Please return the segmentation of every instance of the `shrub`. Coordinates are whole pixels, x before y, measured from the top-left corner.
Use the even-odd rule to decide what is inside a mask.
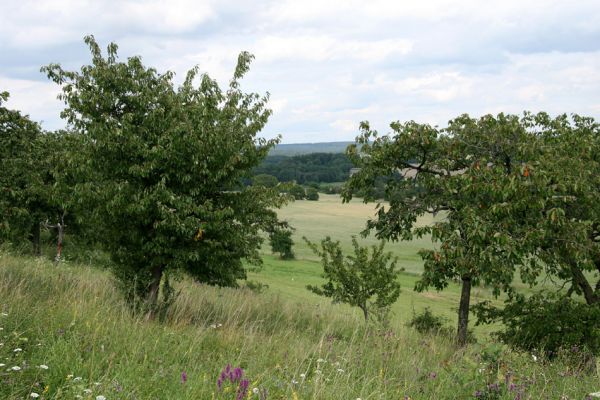
[[[487,303],[482,303],[474,307],[479,319],[478,323],[487,323],[498,320],[502,322],[505,328],[496,334],[499,339],[514,348],[530,351],[540,351],[550,358],[554,358],[562,349],[581,354],[584,357],[600,355],[600,305],[588,305],[559,294],[543,293],[537,293],[527,298],[519,294],[513,295],[506,301],[504,309],[499,309],[492,307]]]
[[[447,321],[447,319],[441,316],[434,315],[431,311],[429,307],[426,307],[421,313],[417,314],[413,312],[413,316],[411,320],[407,323],[408,326],[416,329],[419,333],[424,334],[450,333],[448,328],[443,327]]]
[[[319,195],[317,189],[316,189],[312,187],[308,187],[306,191],[306,199],[309,200],[314,201],[318,201],[319,199]]]

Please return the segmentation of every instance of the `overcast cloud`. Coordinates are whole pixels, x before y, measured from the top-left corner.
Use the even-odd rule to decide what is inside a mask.
[[[0,89],[11,92],[10,107],[22,110],[50,130],[65,126],[58,115],[63,105],[55,98],[59,89],[39,72],[40,67],[55,61],[70,69],[89,63],[89,53],[81,38],[92,33],[103,48],[111,41],[118,43],[120,56],[141,55],[147,65],[176,72],[180,81],[194,64],[224,84],[230,78],[239,52],[247,49],[257,57],[243,83],[246,90],[271,93],[273,116],[263,134],[269,138],[281,133],[284,143],[354,140],[359,122],[366,119],[383,133],[391,120],[412,120],[442,125],[462,112],[477,116],[487,113],[534,111],[577,113],[600,118],[600,2],[596,0],[559,1],[547,0],[462,1],[456,0],[385,1],[321,0],[287,1],[120,0],[98,1],[70,0],[30,1],[1,0],[0,5]]]

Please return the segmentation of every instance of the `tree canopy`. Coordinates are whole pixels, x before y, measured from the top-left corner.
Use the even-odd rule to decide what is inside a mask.
[[[378,204],[377,218],[368,222],[367,231],[374,230],[379,238],[390,240],[408,240],[430,234],[437,247],[432,250],[422,250],[421,255],[424,260],[424,271],[416,287],[417,291],[432,287],[442,291],[452,279],[459,279],[462,283],[458,322],[458,342],[466,344],[471,285],[482,283],[491,286],[497,295],[503,290],[510,290],[516,267],[528,264],[521,272],[525,281],[532,282],[539,273],[540,258],[531,257],[544,233],[539,224],[545,218],[552,195],[549,191],[547,174],[538,174],[536,169],[540,158],[540,142],[537,128],[541,128],[547,116],[526,114],[522,117],[501,114],[495,117],[490,115],[477,119],[464,115],[453,120],[443,129],[413,122],[391,124],[392,135],[379,137],[366,123],[361,124],[362,134],[357,140],[362,149],[358,152],[355,145],[349,148],[349,154],[360,171],[351,177],[342,196],[347,202],[358,191],[365,194],[365,201],[373,200],[371,194],[378,179],[386,177],[385,189],[389,204]],[[419,226],[416,219],[428,213],[441,214],[431,225]]]
[[[85,38],[93,60],[78,71],[66,71],[57,63],[41,69],[62,88],[61,98],[66,106],[62,114],[70,129],[81,134],[83,161],[76,165],[79,177],[76,189],[93,208],[94,221],[101,233],[99,239],[109,252],[116,266],[115,271],[129,298],[137,305],[141,301],[152,306],[156,304],[161,280],[168,271],[183,270],[203,283],[236,286],[236,280],[245,277],[242,259],[259,262],[258,249],[262,240],[259,233],[277,220],[274,209],[285,201],[275,190],[262,187],[242,187],[239,180],[249,177],[249,171],[258,165],[278,139],[268,140],[257,137],[272,112],[266,108],[268,97],[241,91],[240,81],[249,68],[252,56],[245,52],[241,53],[232,79],[224,92],[209,75],[198,75],[198,66],[189,71],[182,86],[174,87],[172,72],[161,73],[144,65],[138,55],[119,62],[116,43],[109,43],[105,57],[92,35]]]

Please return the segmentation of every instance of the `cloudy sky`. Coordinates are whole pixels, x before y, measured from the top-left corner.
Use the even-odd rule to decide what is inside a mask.
[[[306,0],[300,1],[116,0],[96,1],[74,0],[31,1],[1,0],[0,5],[0,89],[11,92],[10,107],[20,109],[49,130],[65,126],[58,116],[63,105],[56,99],[58,88],[39,72],[40,67],[55,61],[72,70],[90,62],[89,53],[81,38],[92,33],[103,48],[112,40],[118,44],[121,58],[140,54],[147,65],[175,72],[180,80],[193,65],[225,84],[231,75],[239,52],[247,49],[257,57],[244,81],[245,90],[271,93],[270,106],[275,112],[263,134],[268,138],[281,133],[284,143],[354,140],[359,122],[366,119],[384,134],[390,121],[409,120],[444,125],[451,118],[465,112],[475,116],[497,112],[547,111],[553,114],[573,112],[600,118],[600,0],[512,0],[494,1],[462,0],[372,0],[368,1]]]

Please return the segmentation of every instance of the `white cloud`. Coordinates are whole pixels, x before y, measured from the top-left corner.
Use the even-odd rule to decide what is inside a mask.
[[[20,79],[14,79],[0,75],[0,91],[7,91],[11,94],[5,107],[18,110],[25,114],[29,115],[34,121],[39,122],[45,121],[44,127],[50,129],[55,129],[62,126],[57,117],[63,108],[63,103],[56,98],[59,93],[59,88],[54,83]]]

